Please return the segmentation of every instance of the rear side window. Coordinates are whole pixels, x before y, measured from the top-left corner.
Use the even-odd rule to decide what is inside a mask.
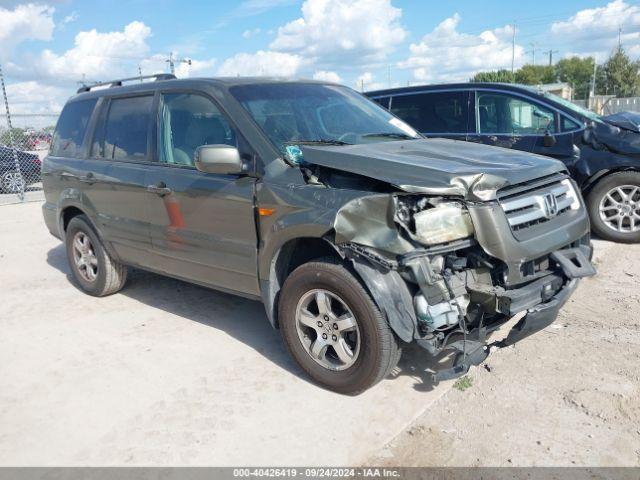
[[[468,103],[469,93],[465,91],[457,91],[453,92],[436,92],[394,96],[391,102],[391,112],[405,121],[422,133],[467,133],[469,112]]]
[[[371,99],[373,100],[377,103],[381,105],[383,107],[388,110],[389,109],[390,97],[382,97],[378,98]]]
[[[97,101],[97,99],[86,100],[69,103],[65,106],[61,114],[56,127],[52,142],[51,151],[51,155],[62,157],[78,157],[82,156],[82,146],[88,124]]]
[[[153,96],[145,96],[114,99],[110,101],[108,112],[101,131],[93,145],[92,156],[116,160],[143,160],[147,158],[149,126],[151,119]]]

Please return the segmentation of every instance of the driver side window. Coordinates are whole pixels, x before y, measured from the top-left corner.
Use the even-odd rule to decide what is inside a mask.
[[[510,95],[478,92],[478,119],[479,133],[516,135],[523,134],[543,134],[548,131],[552,133],[556,131],[555,118],[555,113],[550,109],[522,98]]]
[[[162,95],[160,111],[159,142],[159,161],[163,163],[194,167],[194,152],[200,146],[205,145],[222,144],[237,146],[237,137],[233,129],[212,101],[202,95],[186,93],[171,93]]]

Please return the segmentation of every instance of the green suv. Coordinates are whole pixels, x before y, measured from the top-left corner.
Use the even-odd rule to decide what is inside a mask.
[[[64,241],[75,281],[86,293],[102,297],[125,287],[128,267],[137,267],[264,302],[269,321],[280,330],[293,357],[315,382],[346,395],[361,392],[385,377],[397,364],[403,346],[416,341],[428,356],[449,356],[448,367],[432,372],[436,381],[461,375],[488,355],[490,334],[516,314],[526,313],[497,346],[509,345],[552,323],[580,278],[592,274],[589,222],[581,195],[560,161],[506,149],[442,139],[426,139],[392,114],[349,88],[329,83],[258,78],[177,79],[170,75],[156,75],[146,81],[123,79],[80,89],[67,103],[59,119],[49,156],[43,161],[44,219],[50,232]]]

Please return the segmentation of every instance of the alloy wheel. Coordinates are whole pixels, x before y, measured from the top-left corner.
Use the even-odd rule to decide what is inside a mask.
[[[20,172],[14,171],[10,171],[5,173],[2,177],[2,186],[4,191],[12,193],[18,193],[23,191],[25,186],[25,182],[23,177]]]
[[[631,233],[640,231],[640,187],[633,185],[623,185],[612,188],[602,198],[599,204],[599,212],[600,218],[607,227],[619,233]]]
[[[323,289],[314,289],[304,294],[299,300],[296,310],[296,328],[300,341],[308,355],[317,363],[330,370],[336,371],[345,370],[354,364],[360,352],[361,340],[360,332],[356,318],[345,302],[337,295]]]
[[[89,237],[86,233],[80,231],[74,236],[72,245],[74,262],[78,272],[86,281],[93,282],[96,280],[98,273],[98,260],[93,246]]]

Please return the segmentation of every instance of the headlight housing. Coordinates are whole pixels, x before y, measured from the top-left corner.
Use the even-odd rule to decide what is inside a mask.
[[[469,237],[473,235],[474,231],[473,225],[469,214],[466,208],[457,203],[441,203],[434,207],[418,212],[413,215],[415,226],[415,239],[425,245],[433,245],[450,242],[456,240]]]

